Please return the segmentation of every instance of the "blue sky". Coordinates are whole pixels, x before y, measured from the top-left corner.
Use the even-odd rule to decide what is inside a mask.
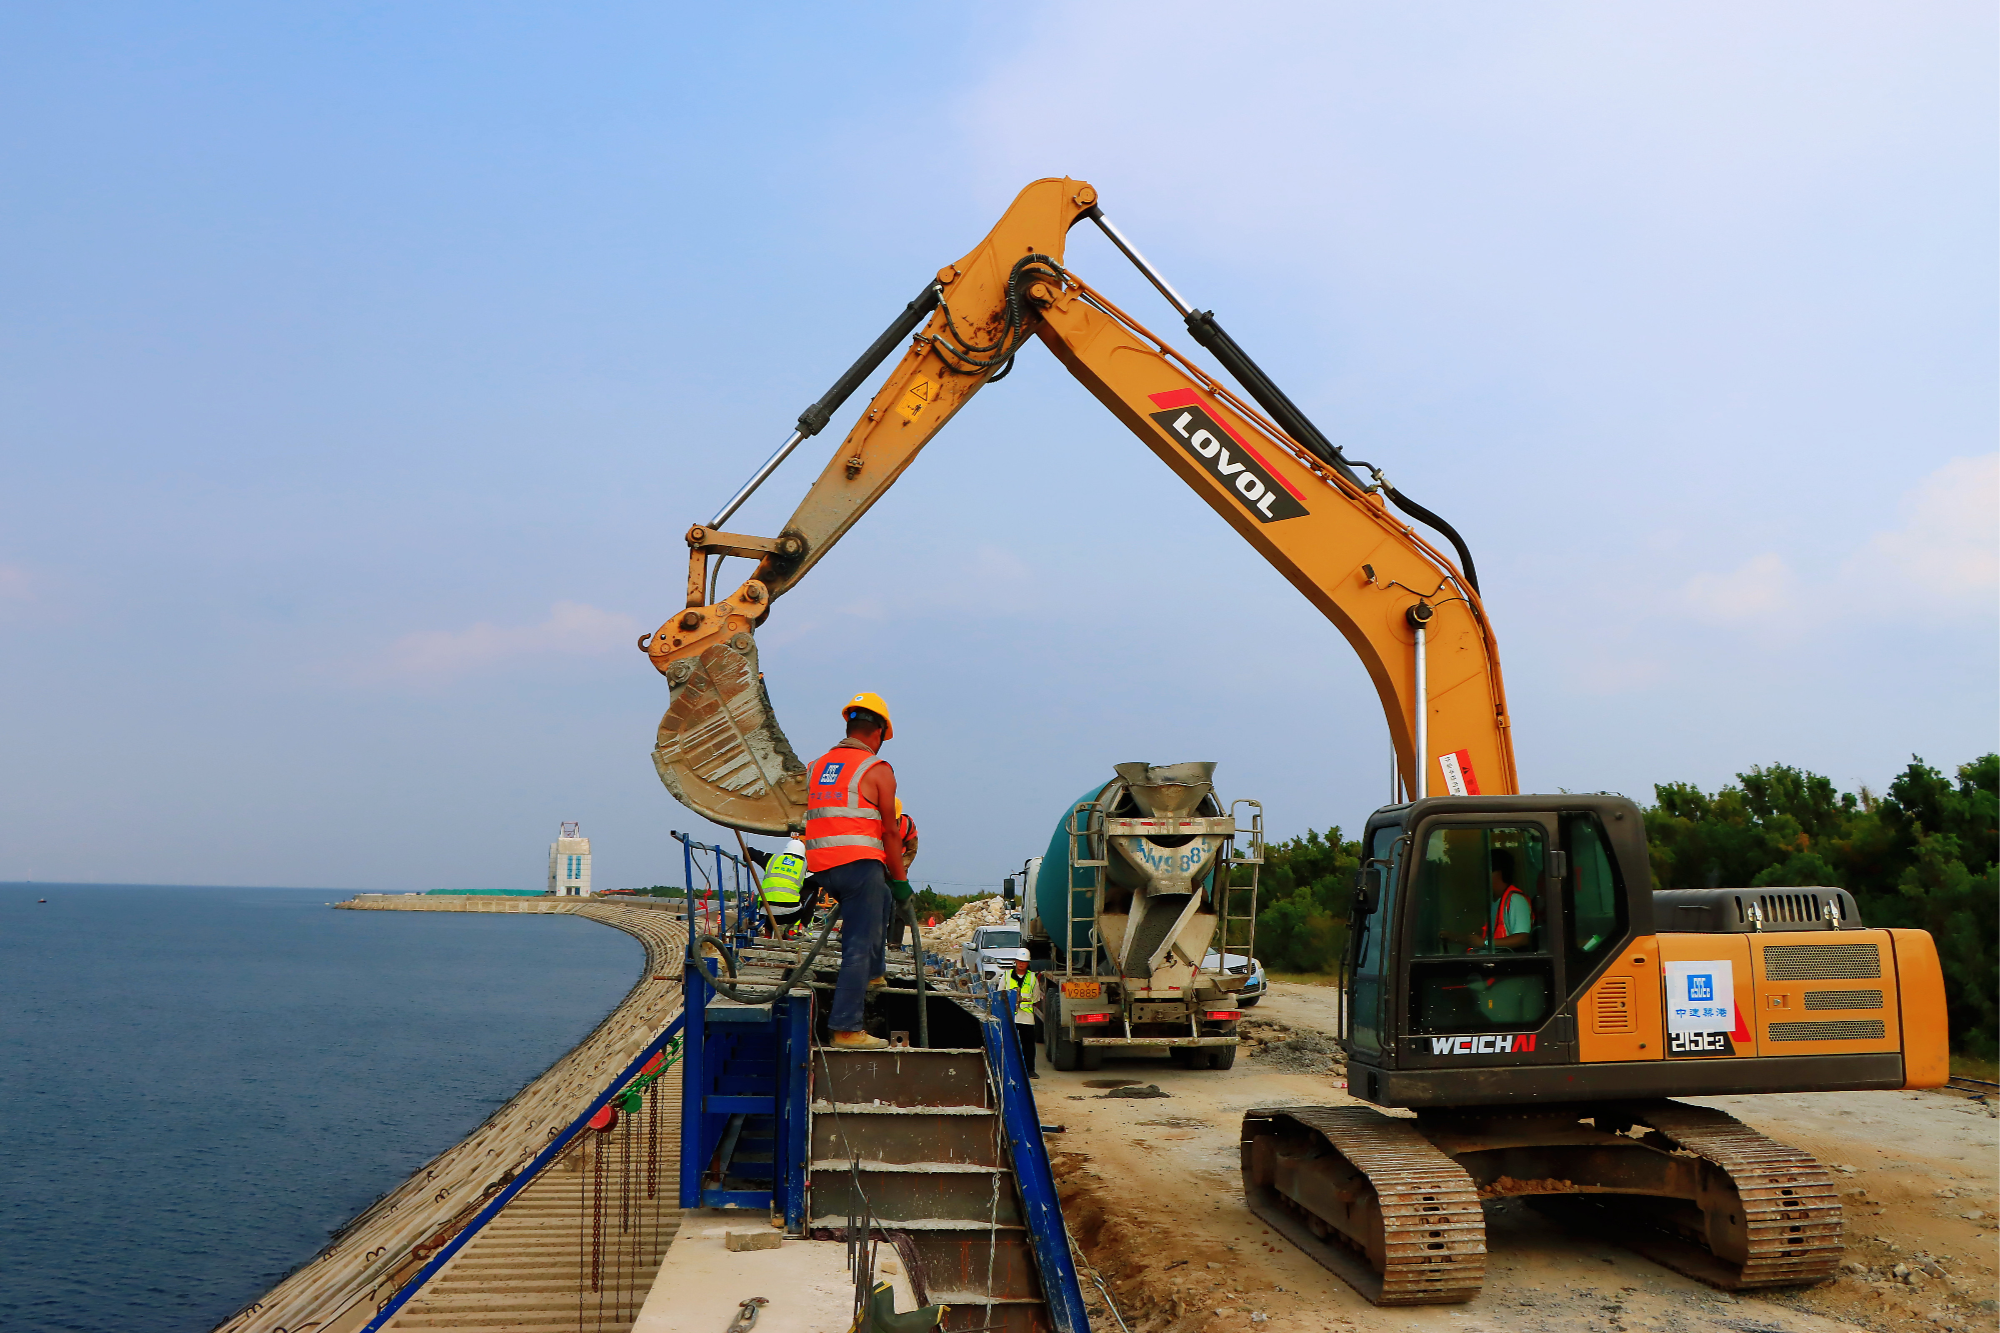
[[[1192,300],[1216,314],[1330,435],[1467,534],[1499,633],[1525,787],[1627,791],[1785,761],[1878,789],[1914,753],[1951,765],[1996,744],[2000,471],[1995,465],[1995,19],[1990,5],[1032,5],[919,14],[894,6],[215,5],[10,6],[0,17],[0,463],[0,878],[394,887],[536,886],[559,819],[582,820],[603,886],[678,880],[668,830],[694,823],[656,783],[647,755],[667,688],[631,644],[678,606],[687,523],[708,517],[925,277],[975,244],[1024,182],[1073,174]],[[874,688],[897,710],[891,755],[926,836],[918,881],[986,886],[1041,845],[1065,801],[1120,760],[1217,759],[1223,794],[1263,799],[1275,834],[1358,823],[1388,794],[1388,740],[1371,687],[1339,636],[1043,354],[953,422],[870,517],[777,610],[761,642],[778,712],[803,755],[834,739],[839,700]],[[1074,233],[1071,265],[1176,342],[1173,316],[1100,237]],[[780,472],[732,526],[773,532],[849,423],[845,417]]]

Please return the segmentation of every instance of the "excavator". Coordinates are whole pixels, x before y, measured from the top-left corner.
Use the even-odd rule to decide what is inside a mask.
[[[678,800],[717,824],[776,835],[803,825],[805,771],[771,712],[754,636],[773,608],[895,482],[934,434],[1037,338],[1111,412],[1333,623],[1364,662],[1389,724],[1402,800],[1369,816],[1351,909],[1344,1031],[1350,1105],[1252,1108],[1242,1120],[1241,1161],[1248,1207],[1378,1305],[1468,1301],[1482,1287],[1486,1249],[1482,1203],[1512,1196],[1724,1289],[1798,1285],[1831,1278],[1842,1250],[1841,1208],[1826,1168],[1719,1111],[1673,1097],[1937,1087],[1949,1078],[1943,988],[1937,952],[1924,931],[1867,928],[1843,889],[1654,889],[1640,809],[1620,795],[1520,794],[1496,641],[1466,542],[1444,521],[1330,442],[1213,317],[1187,301],[1108,219],[1091,184],[1052,177],[1027,185],[977,248],[939,270],[712,521],[689,528],[686,607],[639,644],[672,687],[653,757],[661,779]],[[738,507],[900,347],[902,353],[782,530],[768,538],[723,529]],[[1241,393],[1149,331],[1066,265],[1067,234],[1092,223],[1172,307]],[[751,575],[724,598],[712,567],[728,556],[757,561]]]

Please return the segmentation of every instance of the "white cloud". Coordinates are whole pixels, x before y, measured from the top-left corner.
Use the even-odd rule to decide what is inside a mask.
[[[1894,604],[1930,609],[1959,605],[1985,613],[1991,611],[1991,598],[2000,585],[2000,453],[1983,457],[1954,459],[1926,477],[1898,502],[1900,526],[1874,535],[1845,565],[1850,578],[1865,585],[1880,585],[1896,594]]]
[[[1798,608],[1797,580],[1782,556],[1769,552],[1751,557],[1732,572],[1699,574],[1685,583],[1679,593],[1683,606],[1696,618],[1710,624],[1727,625],[1768,624],[1781,618],[1790,618]]]
[[[643,627],[633,617],[570,601],[555,602],[547,619],[535,625],[509,626],[481,622],[462,629],[417,631],[397,639],[365,675],[435,682],[480,670],[554,658],[604,655],[634,644]]]

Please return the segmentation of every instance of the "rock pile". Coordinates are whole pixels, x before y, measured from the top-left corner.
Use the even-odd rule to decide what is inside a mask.
[[[1007,920],[1007,912],[1002,898],[997,895],[969,903],[937,926],[925,929],[923,935],[926,951],[933,953],[957,952],[969,941],[975,927],[1001,924]]]

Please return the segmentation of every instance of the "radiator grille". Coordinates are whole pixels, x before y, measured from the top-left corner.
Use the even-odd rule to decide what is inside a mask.
[[[1814,893],[1768,893],[1757,895],[1755,900],[1759,903],[1767,926],[1786,924],[1817,924],[1823,922],[1828,902],[1833,902],[1836,916],[1845,919],[1837,893],[1830,898]],[[1743,903],[1739,897],[1738,904],[1741,913]]]
[[[1884,993],[1877,990],[1854,990],[1850,991],[1807,991],[1804,997],[1804,1008],[1809,1011],[1852,1009],[1863,1010],[1873,1010],[1884,1008]]]
[[[1841,944],[1770,945],[1763,952],[1765,974],[1771,980],[1825,980],[1878,978],[1882,975],[1879,944],[1873,943]]]
[[[1634,1030],[1630,1002],[1630,977],[1615,977],[1606,979],[1596,990],[1592,1027],[1593,1032],[1601,1034],[1628,1033]]]
[[[1880,1039],[1885,1036],[1885,1024],[1883,1020],[1832,1020],[1772,1023],[1769,1027],[1769,1039],[1774,1042],[1789,1041],[1842,1041]]]

